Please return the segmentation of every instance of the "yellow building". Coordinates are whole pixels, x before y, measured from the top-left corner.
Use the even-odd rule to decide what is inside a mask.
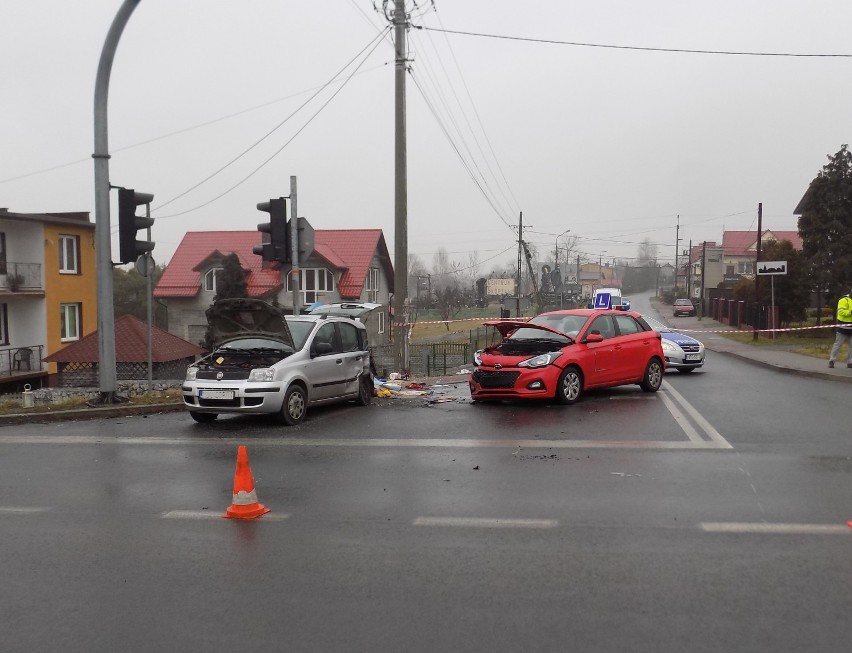
[[[43,362],[44,357],[97,329],[97,293],[95,249],[95,226],[86,212],[37,214],[14,213],[0,208],[0,384],[25,380],[35,386],[45,383],[47,375],[56,373],[55,364]]]

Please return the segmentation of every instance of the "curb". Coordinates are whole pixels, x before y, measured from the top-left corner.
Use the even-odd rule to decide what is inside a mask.
[[[53,412],[25,413],[19,413],[0,415],[0,427],[20,424],[47,423],[62,421],[76,421],[122,417],[134,415],[145,415],[179,411],[185,409],[183,403],[170,403],[168,404],[154,404],[138,405],[118,404],[114,406],[57,411]]]

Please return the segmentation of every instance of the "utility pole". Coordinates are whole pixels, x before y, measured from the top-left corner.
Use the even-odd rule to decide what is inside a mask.
[[[118,42],[125,26],[140,0],[124,0],[113,21],[102,49],[97,71],[94,99],[94,177],[95,185],[97,310],[99,393],[99,403],[114,403],[116,387],[116,361],[111,249],[109,158],[108,135],[108,95],[110,74]]]
[[[757,266],[761,258],[762,248],[762,203],[758,203],[758,220],[757,235],[756,256],[754,268],[754,288],[755,296],[753,326],[753,341],[757,341],[759,337],[758,331],[759,327],[758,323],[759,321],[759,277],[757,274]]]
[[[706,255],[706,239],[702,245],[701,274],[700,317],[704,318],[705,310],[705,277]]]
[[[679,240],[680,242],[679,233],[679,214],[677,217],[676,238],[675,247],[674,286],[674,295],[677,299],[678,279],[678,270]]]
[[[690,238],[687,257],[688,257],[687,265],[686,286],[687,295],[691,301],[692,295],[692,276],[691,272],[692,258],[692,241]]]
[[[300,314],[301,299],[300,290],[300,265],[298,253],[298,229],[297,196],[297,180],[296,176],[290,176],[290,190],[291,212],[290,226],[291,232],[291,277],[292,299],[292,308],[294,316]]]
[[[521,274],[522,260],[523,238],[523,226],[522,211],[519,215],[518,240],[518,254],[517,261],[516,284],[516,318],[521,316],[520,302],[521,294]]]
[[[406,33],[408,23],[403,0],[395,0],[393,17],[395,48],[395,231],[394,235],[395,249],[394,272],[394,313],[393,326],[394,361],[397,370],[408,369],[407,342],[406,334],[407,326],[406,306],[408,274],[407,207],[407,176],[405,78],[407,60],[406,55]]]

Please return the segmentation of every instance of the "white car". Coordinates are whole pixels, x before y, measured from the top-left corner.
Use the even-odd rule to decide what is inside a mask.
[[[319,307],[319,314],[291,316],[281,308],[257,299],[225,299],[217,302],[206,311],[214,343],[214,351],[189,367],[182,387],[184,403],[191,417],[198,423],[212,422],[222,413],[251,414],[276,414],[287,425],[296,425],[304,419],[309,406],[352,400],[362,405],[369,404],[374,394],[366,327],[357,318],[379,306],[375,304],[339,304]]]

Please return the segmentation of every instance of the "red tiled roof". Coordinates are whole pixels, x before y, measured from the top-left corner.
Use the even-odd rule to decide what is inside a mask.
[[[262,267],[263,260],[252,252],[254,246],[261,244],[261,233],[257,231],[211,231],[207,232],[187,232],[153,291],[154,297],[162,298],[179,297],[194,297],[201,289],[201,274],[199,264],[208,259],[212,253],[218,251],[223,254],[236,253],[243,268],[249,271],[247,276],[248,292],[250,297],[263,297],[281,285],[279,270]]]
[[[753,255],[756,250],[757,238],[757,230],[753,231],[724,231],[722,245],[725,255],[732,256],[748,256]],[[763,230],[764,243],[768,234],[774,239],[780,241],[787,240],[791,242],[795,250],[801,251],[802,247],[802,241],[801,237],[797,231],[785,231]]]
[[[252,252],[252,248],[261,243],[261,233],[256,231],[233,231],[229,232],[189,232],[185,236],[165,270],[154,291],[154,297],[195,297],[201,288],[201,271],[213,253],[237,253],[242,267],[250,271],[247,279],[249,295],[253,297],[263,296],[281,287],[280,272],[276,269],[262,269],[262,259]],[[338,285],[338,290],[342,299],[359,299],[374,256],[377,252],[393,292],[393,269],[384,237],[380,229],[354,229],[350,230],[315,230],[314,256],[320,257],[342,272]]]
[[[123,315],[115,321],[115,336],[116,362],[147,362],[147,323],[131,315]],[[189,357],[203,353],[204,349],[152,325],[152,362],[165,362]],[[49,362],[99,362],[99,349],[98,332],[94,331],[80,340],[68,345],[43,359]]]
[[[382,231],[378,229],[356,229],[352,230],[316,230],[315,235],[315,253],[321,256],[334,266],[346,269],[338,283],[338,290],[342,299],[358,299],[363,289],[367,273],[371,265],[374,253],[378,253],[381,263],[392,286],[393,271],[389,255]]]

